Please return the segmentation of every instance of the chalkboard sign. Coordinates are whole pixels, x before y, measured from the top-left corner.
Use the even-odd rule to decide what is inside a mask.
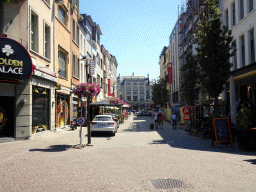
[[[230,130],[230,126],[228,118],[213,118],[213,132],[212,143],[215,139],[216,143],[216,144],[218,148],[218,143],[221,142],[221,143],[226,142],[231,143],[231,147],[233,147],[232,140],[231,132]]]
[[[217,135],[217,140],[220,141],[229,141],[230,139],[228,127],[228,120],[226,119],[216,119],[215,122],[216,131]]]

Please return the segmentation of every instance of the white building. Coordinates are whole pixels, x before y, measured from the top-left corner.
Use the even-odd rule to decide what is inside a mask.
[[[132,105],[133,109],[145,109],[151,104],[152,94],[152,87],[149,78],[149,73],[146,78],[146,76],[134,76],[134,72],[131,76],[122,76],[117,78],[117,94],[120,99],[131,105]]]

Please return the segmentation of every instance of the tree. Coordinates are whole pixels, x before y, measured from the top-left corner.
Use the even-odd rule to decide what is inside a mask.
[[[229,29],[224,25],[222,23],[220,19],[219,9],[218,8],[219,4],[218,0],[207,0],[207,14],[203,14],[203,18],[198,22],[199,28],[198,33],[195,39],[198,44],[197,53],[198,51],[197,59],[200,66],[200,80],[203,86],[209,95],[211,97],[215,98],[215,108],[217,113],[219,112],[218,107],[218,98],[219,94],[223,91],[223,85],[227,81],[231,66],[230,59],[234,54],[233,46],[232,44],[233,38]]]
[[[190,53],[186,55],[185,61],[181,68],[181,72],[183,79],[181,83],[181,86],[182,94],[186,103],[191,106],[193,106],[195,102],[195,101],[198,97],[199,89],[199,87],[197,87],[199,82],[199,76],[198,71],[199,73],[199,67],[197,62],[195,58],[192,54],[193,53]]]
[[[152,100],[155,105],[160,105],[162,107],[166,105],[168,96],[169,94],[169,90],[167,88],[168,81],[168,77],[167,75],[163,78],[161,78],[152,85]]]

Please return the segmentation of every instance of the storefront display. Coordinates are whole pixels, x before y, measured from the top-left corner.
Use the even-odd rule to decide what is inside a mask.
[[[36,86],[33,86],[32,101],[32,133],[40,132],[42,131],[49,130],[49,89],[44,88]]]
[[[68,125],[69,123],[70,118],[69,113],[69,96],[60,94],[57,94],[57,98],[56,113],[56,127],[62,127]]]

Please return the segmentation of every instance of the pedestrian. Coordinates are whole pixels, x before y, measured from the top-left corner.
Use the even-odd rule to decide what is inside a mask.
[[[163,129],[163,118],[164,116],[162,112],[160,111],[159,110],[158,117],[159,129]]]
[[[154,118],[155,122],[156,131],[158,128],[158,113],[157,108],[153,114],[152,118]]]
[[[172,117],[171,118],[172,122],[173,130],[176,129],[177,129],[177,118],[175,114],[173,113]]]

